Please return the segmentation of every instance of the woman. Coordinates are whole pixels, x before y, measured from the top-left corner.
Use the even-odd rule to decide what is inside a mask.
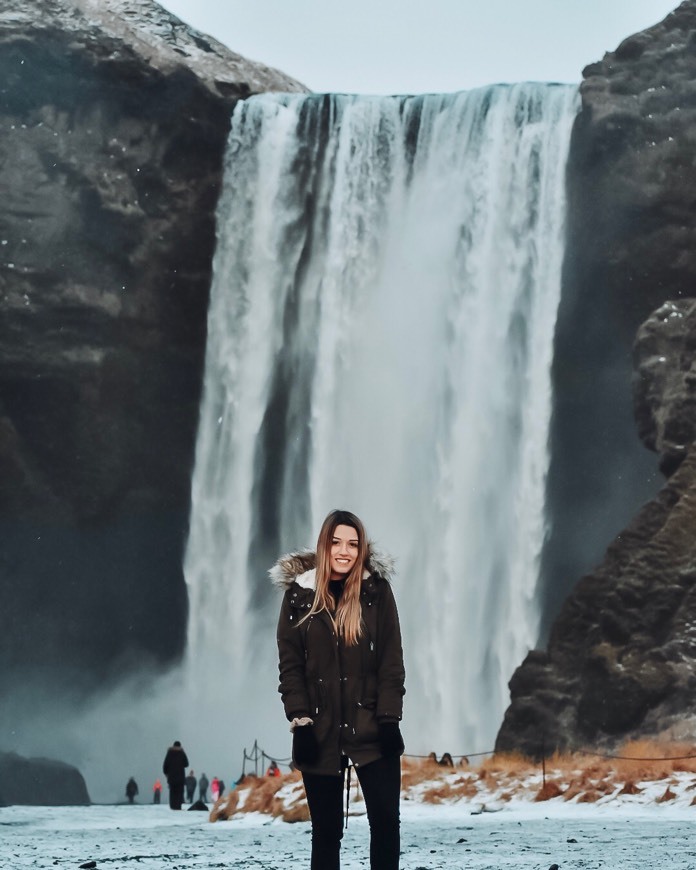
[[[342,793],[344,772],[352,761],[362,788],[371,832],[370,857],[372,870],[397,870],[399,859],[399,821],[400,759],[404,746],[399,727],[405,679],[399,620],[390,582],[391,562],[379,557],[368,541],[361,521],[353,513],[335,510],[326,517],[320,532],[315,552],[292,553],[280,559],[270,573],[274,581],[285,589],[277,633],[279,653],[280,691],[293,736],[293,763],[302,772],[312,823],[312,870],[337,870],[340,865],[340,844],[343,832]]]

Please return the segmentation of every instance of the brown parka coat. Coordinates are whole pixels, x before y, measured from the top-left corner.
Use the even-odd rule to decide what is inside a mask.
[[[336,635],[331,619],[324,611],[302,621],[312,606],[315,590],[315,554],[310,551],[290,554],[280,559],[270,573],[274,582],[285,590],[277,630],[280,681],[279,688],[288,720],[308,716],[313,720],[320,755],[313,765],[296,765],[303,773],[342,774],[342,755],[348,756],[357,768],[381,757],[378,739],[378,722],[401,720],[405,677],[399,620],[390,581],[392,562],[370,548],[367,566],[363,576],[361,595],[363,632],[356,645],[348,646]]]

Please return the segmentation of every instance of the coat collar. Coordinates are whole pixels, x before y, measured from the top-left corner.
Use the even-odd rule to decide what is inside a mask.
[[[314,591],[316,587],[316,555],[314,551],[307,549],[294,552],[283,555],[268,573],[273,583],[283,589],[288,589],[295,581],[301,588]],[[363,576],[363,583],[375,573],[387,580],[391,580],[394,569],[394,562],[393,558],[377,550],[372,543],[368,541],[368,560]]]

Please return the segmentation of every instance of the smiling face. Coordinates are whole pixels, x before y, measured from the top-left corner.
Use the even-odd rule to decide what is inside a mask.
[[[331,572],[330,579],[335,580],[343,579],[348,575],[355,564],[359,551],[359,540],[357,530],[351,526],[343,525],[338,525],[334,530],[331,543],[330,560]]]

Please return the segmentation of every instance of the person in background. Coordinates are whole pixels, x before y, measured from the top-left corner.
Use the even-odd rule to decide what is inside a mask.
[[[280,777],[281,773],[275,760],[272,760],[265,774],[270,777]]]
[[[219,796],[219,781],[215,775],[211,783],[211,794],[213,802],[216,802]]]
[[[209,781],[205,773],[203,773],[200,778],[198,783],[199,791],[199,800],[206,802],[208,799],[207,795],[207,791],[209,786]]]
[[[225,790],[225,785],[224,781],[220,778],[218,780],[218,798],[222,798],[224,794]]]
[[[194,774],[194,770],[190,770],[188,775],[185,780],[186,796],[186,800],[190,805],[193,801],[197,784],[197,780]]]
[[[181,810],[183,800],[186,769],[189,765],[189,761],[181,743],[177,739],[167,751],[163,764],[163,771],[167,779],[169,790],[169,805],[172,810]]]
[[[125,791],[126,796],[130,804],[133,804],[135,796],[137,796],[139,792],[137,784],[134,777],[130,777],[127,783]]]
[[[361,519],[348,511],[332,511],[322,524],[315,553],[292,553],[280,559],[269,575],[284,591],[277,631],[280,682],[279,689],[293,736],[293,763],[302,773],[312,824],[311,870],[338,870],[343,829],[343,776],[352,761],[362,789],[370,830],[370,870],[398,870],[400,847],[400,755],[405,751],[400,729],[405,676],[399,619],[390,582],[392,561],[379,556],[368,540]]]
[[[161,794],[162,786],[161,782],[158,778],[153,785],[153,804],[160,804],[161,800]]]

